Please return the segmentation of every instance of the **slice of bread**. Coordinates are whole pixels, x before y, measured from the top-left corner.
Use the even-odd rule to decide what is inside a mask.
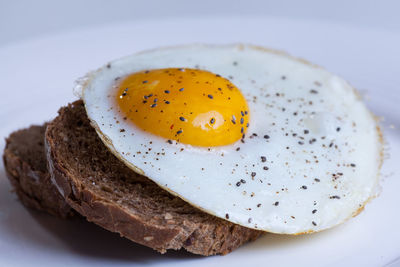
[[[78,101],[60,109],[58,117],[48,124],[45,136],[49,170],[53,181],[68,204],[90,221],[133,241],[157,250],[163,254],[168,249],[178,249],[183,248],[192,253],[203,255],[226,254],[230,252],[246,242],[254,240],[260,236],[262,232],[240,226],[207,214],[193,207],[179,198],[174,196],[162,189],[146,177],[138,175],[127,167],[106,149],[89,122],[82,101]]]
[[[20,200],[25,206],[49,213],[63,218],[70,217],[76,214],[65,201],[65,199],[60,195],[51,182],[49,174],[47,171],[47,162],[44,147],[44,136],[46,125],[41,126],[32,126],[26,129],[20,130],[13,133],[7,138],[3,158],[6,173]]]

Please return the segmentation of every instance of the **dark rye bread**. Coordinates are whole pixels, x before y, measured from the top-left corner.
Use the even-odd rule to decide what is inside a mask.
[[[6,139],[6,144],[3,156],[4,164],[7,176],[16,193],[21,201],[25,206],[49,213],[56,216],[64,218],[72,216],[75,214],[51,182],[49,173],[47,171],[47,161],[44,146],[44,136],[46,125],[41,126],[32,126],[28,128],[14,132]]]
[[[89,122],[81,100],[60,109],[59,114],[48,126],[46,132],[46,146],[50,172],[53,180],[69,205],[90,221],[131,240],[164,253],[168,248],[177,250],[183,248],[192,253],[203,255],[227,254],[247,242],[254,240],[260,236],[262,232],[240,226],[207,214],[193,207],[179,198],[162,189],[149,179],[135,173],[127,167],[106,149]]]

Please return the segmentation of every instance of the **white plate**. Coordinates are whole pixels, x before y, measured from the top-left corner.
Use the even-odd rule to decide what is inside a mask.
[[[299,236],[268,235],[223,257],[198,257],[182,251],[161,255],[150,249],[135,244],[86,222],[60,220],[44,214],[25,209],[18,201],[5,177],[3,166],[0,167],[0,266],[62,265],[69,266],[92,265],[118,265],[229,266],[292,266],[382,266],[395,261],[400,255],[399,205],[400,135],[400,97],[397,89],[400,84],[399,61],[400,34],[313,21],[252,18],[211,18],[206,19],[181,19],[161,21],[145,21],[77,31],[11,45],[0,48],[1,97],[0,102],[1,141],[0,148],[4,148],[4,138],[12,131],[33,123],[41,123],[54,117],[59,107],[74,99],[71,89],[76,78],[112,59],[141,50],[161,46],[196,42],[215,43],[246,42],[281,49],[321,65],[345,78],[363,93],[368,105],[374,113],[385,118],[382,123],[387,144],[386,157],[382,171],[382,192],[379,198],[371,202],[359,216],[340,226],[318,234]]]

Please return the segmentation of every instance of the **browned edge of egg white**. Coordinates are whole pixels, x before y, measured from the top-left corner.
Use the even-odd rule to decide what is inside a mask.
[[[239,43],[237,44],[213,45],[207,44],[194,43],[186,45],[167,46],[160,48],[155,48],[142,51],[123,57],[114,60],[112,61],[117,61],[123,58],[135,55],[143,54],[161,50],[175,49],[193,46],[213,47],[235,47],[242,51],[246,48],[252,49],[283,56],[287,58],[304,64],[316,69],[324,70],[330,74],[338,77],[348,84],[356,96],[358,100],[362,100],[362,97],[355,87],[339,76],[333,73],[328,71],[323,67],[308,61],[302,58],[293,56],[283,50],[272,49],[256,45]],[[252,228],[247,225],[242,224],[228,220],[223,216],[217,216],[215,213],[196,205],[174,191],[160,183],[153,180],[147,176],[146,176],[144,171],[126,160],[117,152],[110,138],[102,133],[97,123],[88,116],[91,125],[96,131],[103,143],[114,155],[135,172],[146,177],[154,182],[163,189],[175,196],[180,198],[194,207],[204,212],[217,217],[237,224],[249,228],[266,232],[268,231],[258,228]],[[380,159],[377,176],[378,184],[379,186],[380,176],[380,171],[383,163],[384,153],[384,140],[382,131],[379,125],[378,117],[374,114],[366,107],[366,108],[376,123],[376,131],[377,131],[381,148],[379,153]],[[364,209],[366,204],[379,195],[378,193],[372,195],[365,201],[360,206],[353,214],[340,223],[328,228],[322,229],[317,231],[313,230],[291,234],[283,234],[284,235],[292,235],[296,236],[299,235],[316,233],[339,225],[360,214]],[[87,79],[80,85],[82,86],[81,99],[83,100],[86,111],[86,104],[84,100],[84,95],[85,89],[96,74],[108,66],[110,66],[110,63],[108,63],[94,71],[87,73],[86,75]],[[276,234],[282,234],[282,233],[269,232]]]

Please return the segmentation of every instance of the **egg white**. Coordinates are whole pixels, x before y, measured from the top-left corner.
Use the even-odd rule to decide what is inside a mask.
[[[278,52],[247,45],[192,45],[179,47],[159,49],[140,53],[116,60],[89,74],[78,83],[88,116],[103,142],[113,153],[135,171],[149,178],[165,189],[204,211],[243,226],[275,233],[294,234],[314,232],[332,227],[357,214],[369,199],[375,196],[378,188],[382,146],[380,131],[374,118],[351,86],[343,80],[321,68]],[[210,71],[230,79],[242,92],[247,99],[250,111],[250,125],[244,143],[239,142],[228,146],[209,148],[195,147],[178,143],[169,144],[162,138],[143,131],[123,119],[124,115],[115,107],[114,98],[110,94],[116,78],[144,70],[170,67],[198,68]],[[267,158],[264,163],[261,157]]]

